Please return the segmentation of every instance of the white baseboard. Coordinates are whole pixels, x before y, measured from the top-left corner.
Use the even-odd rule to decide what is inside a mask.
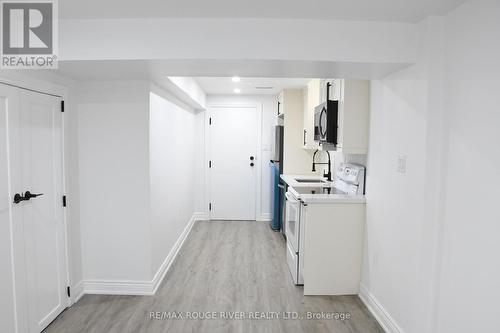
[[[156,292],[169,268],[170,268],[174,260],[183,244],[190,232],[195,222],[195,221],[204,219],[203,213],[194,213],[189,222],[179,237],[171,250],[158,270],[154,277],[152,281],[153,287],[152,294],[154,295]]]
[[[259,221],[268,222],[272,220],[272,216],[271,213],[262,213],[262,215],[261,213],[259,217],[258,215],[257,221]]]
[[[382,327],[386,333],[392,333],[405,333],[399,326],[396,322],[384,308],[376,298],[370,292],[362,283],[360,286],[360,292],[359,296],[362,301]]]
[[[87,294],[124,295],[154,295],[168,270],[171,266],[174,260],[196,221],[206,219],[205,213],[194,213],[183,231],[159,268],[151,281],[138,281],[116,280],[84,280],[77,284],[81,290],[75,298],[75,303],[82,295]]]
[[[78,301],[84,294],[84,285],[83,281],[79,281],[75,286],[73,286],[72,292],[71,294],[73,295],[71,299],[71,304],[78,302]]]
[[[122,280],[124,281],[112,280],[83,280],[84,288],[84,294],[92,294],[115,295],[153,295],[153,281],[130,281]]]

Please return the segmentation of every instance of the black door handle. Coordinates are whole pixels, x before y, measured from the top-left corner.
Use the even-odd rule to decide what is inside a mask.
[[[254,156],[250,156],[250,160],[254,161],[252,160],[254,160]]]
[[[27,199],[18,193],[17,192],[14,196],[14,200],[13,203],[16,204],[20,203],[22,201],[28,200]]]
[[[253,167],[254,165],[253,161],[251,164],[250,162],[250,166]]]
[[[26,191],[24,195],[25,199],[26,200],[30,200],[31,198],[35,198],[39,196],[42,196],[43,194],[44,193],[34,194],[30,193],[30,191]]]

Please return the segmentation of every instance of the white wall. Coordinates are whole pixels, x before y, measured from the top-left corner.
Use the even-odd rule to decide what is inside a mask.
[[[208,200],[205,196],[206,194],[206,184],[205,179],[206,169],[205,146],[205,112],[199,112],[194,115],[195,127],[195,158],[194,165],[195,173],[194,177],[195,189],[195,212],[202,216],[207,214],[208,212],[207,208]]]
[[[424,293],[419,286],[420,272],[420,246],[425,237],[423,230],[424,189],[426,156],[425,152],[426,142],[426,109],[421,107],[419,99],[425,101],[426,85],[411,73],[403,72],[372,83],[371,132],[367,173],[367,200],[366,247],[365,262],[362,283],[378,300],[403,328],[416,327],[411,332],[425,332],[416,329],[421,321],[419,299]],[[401,174],[396,172],[397,155],[407,155],[407,173]]]
[[[500,1],[485,1],[469,2],[447,15],[444,22],[446,71],[445,75],[444,104],[446,111],[446,138],[447,154],[444,162],[447,174],[444,184],[443,212],[442,264],[435,332],[500,332],[500,327],[498,298],[500,300],[500,265],[496,254],[500,252],[500,213],[498,206],[500,195],[500,151],[498,145],[500,141],[500,112],[498,104],[498,95],[500,88]]]
[[[108,82],[85,82],[77,85],[78,125],[78,165],[81,203],[80,210],[83,281],[85,291],[104,293],[111,292],[125,293],[136,292],[140,293],[151,292],[169,263],[178,240],[193,217],[198,196],[196,192],[197,182],[200,178],[197,174],[196,159],[200,152],[196,145],[204,133],[197,133],[196,128],[199,116],[169,93],[145,81],[112,81]]]
[[[500,38],[500,4],[495,1],[470,1],[443,17],[432,17],[420,23],[419,57],[416,65],[372,83],[371,121],[367,184],[367,221],[362,294],[391,332],[497,332],[500,328],[496,301],[500,296],[500,271],[493,254],[500,250],[498,240],[500,216],[494,202],[499,199],[500,169],[500,156],[498,152],[500,114],[497,110],[495,97],[500,87],[500,48],[497,42]],[[407,173],[396,173],[398,155],[407,156]],[[482,184],[474,173],[480,165],[484,165],[488,183]]]
[[[191,19],[146,18],[148,19],[95,19],[91,20],[71,19],[60,20],[60,60],[165,59],[198,59],[293,60],[322,62],[328,61],[373,64],[386,63],[413,63],[415,56],[416,26],[411,23],[330,20],[266,19],[195,18]],[[344,33],[331,33],[340,31]]]
[[[78,86],[79,145],[80,203],[83,279],[88,280],[150,280],[150,252],[149,161],[149,98],[147,82],[91,82]]]
[[[149,121],[150,131],[150,177],[152,256],[152,274],[154,275],[167,256],[194,213],[195,209],[195,153],[197,152],[195,144],[196,138],[196,114],[171,102],[162,96],[161,90],[155,89],[150,94],[150,117]]]
[[[257,216],[258,219],[270,220],[271,204],[270,192],[271,184],[270,168],[269,163],[271,156],[271,145],[274,138],[273,126],[277,124],[277,101],[276,96],[268,95],[207,95],[207,108],[211,105],[258,105],[262,107],[262,119],[259,130],[261,134],[261,143],[260,160],[261,176],[259,190],[261,195],[260,205],[260,212]]]
[[[83,279],[82,262],[82,251],[80,221],[80,212],[79,159],[78,108],[76,90],[73,82],[69,86],[67,99],[65,102],[65,113],[64,117],[65,121],[65,159],[66,164],[65,175],[66,180],[67,208],[68,248],[69,257],[70,277],[72,291],[73,289],[72,297],[77,297],[79,292],[75,287]]]

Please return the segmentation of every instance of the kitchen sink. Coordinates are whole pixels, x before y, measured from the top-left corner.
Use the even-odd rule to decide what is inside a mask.
[[[324,183],[327,181],[320,179],[311,179],[301,178],[297,178],[294,180],[300,183]]]

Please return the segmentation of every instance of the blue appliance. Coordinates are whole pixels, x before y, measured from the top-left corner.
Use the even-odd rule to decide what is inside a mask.
[[[272,198],[271,211],[272,217],[271,224],[271,228],[276,231],[278,231],[281,229],[280,198],[280,187],[279,189],[280,177],[279,164],[271,160],[270,166],[271,170],[271,200]]]
[[[274,127],[274,137],[273,152],[272,154],[273,158],[270,162],[271,180],[271,197],[272,201],[271,208],[271,213],[272,219],[270,224],[273,231],[280,231],[282,228],[282,220],[284,205],[283,206],[284,200],[283,199],[284,195],[283,191],[284,187],[281,183],[280,175],[283,173],[283,139],[284,127],[280,125]]]

